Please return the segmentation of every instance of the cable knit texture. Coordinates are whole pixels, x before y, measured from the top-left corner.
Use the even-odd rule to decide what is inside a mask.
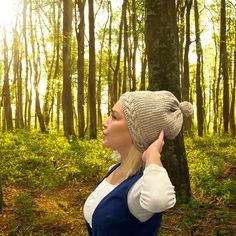
[[[165,137],[169,139],[174,139],[178,135],[181,130],[183,122],[183,116],[190,116],[193,110],[192,104],[186,101],[180,103],[176,97],[172,93],[168,91],[136,91],[134,92],[127,92],[120,97],[120,98],[125,115],[132,140],[137,149],[141,152],[143,152],[147,149],[149,145],[157,139],[162,129],[164,130]]]

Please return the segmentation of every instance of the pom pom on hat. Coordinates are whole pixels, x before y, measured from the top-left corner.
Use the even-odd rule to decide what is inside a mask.
[[[169,139],[174,139],[178,135],[181,130],[183,122],[183,116],[190,116],[193,110],[192,104],[185,101],[180,103],[176,97],[172,93],[168,91],[135,91],[133,92],[127,92],[120,97],[120,102],[121,100],[123,110],[127,121],[130,134],[134,145],[140,152],[144,152],[148,147],[152,143],[157,139],[162,129],[164,130],[165,137]]]
[[[192,104],[186,101],[182,102],[180,104],[180,110],[182,111],[183,115],[187,117],[191,116],[192,112],[193,112],[193,108]]]

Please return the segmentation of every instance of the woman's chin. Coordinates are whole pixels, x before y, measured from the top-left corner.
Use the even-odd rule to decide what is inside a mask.
[[[103,148],[109,148],[109,147],[106,141],[104,140],[103,139],[102,144]]]

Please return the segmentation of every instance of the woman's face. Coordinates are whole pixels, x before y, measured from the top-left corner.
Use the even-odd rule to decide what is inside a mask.
[[[128,128],[128,125],[123,112],[122,105],[120,101],[118,101],[113,107],[110,115],[103,123],[104,130],[103,131],[103,146],[109,148],[114,149],[121,153],[128,153],[128,152],[133,144],[130,135]]]

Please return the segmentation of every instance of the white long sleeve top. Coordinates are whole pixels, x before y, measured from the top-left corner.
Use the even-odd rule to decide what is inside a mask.
[[[129,210],[139,221],[144,222],[152,217],[154,213],[161,212],[174,206],[176,199],[175,194],[174,187],[171,182],[167,173],[166,169],[156,164],[151,164],[144,169],[143,176],[130,188],[127,199]],[[101,200],[115,188],[117,187],[117,185],[113,185],[108,182],[106,177],[89,196],[86,201],[83,210],[85,219],[89,224],[92,228],[92,217],[95,210]]]

